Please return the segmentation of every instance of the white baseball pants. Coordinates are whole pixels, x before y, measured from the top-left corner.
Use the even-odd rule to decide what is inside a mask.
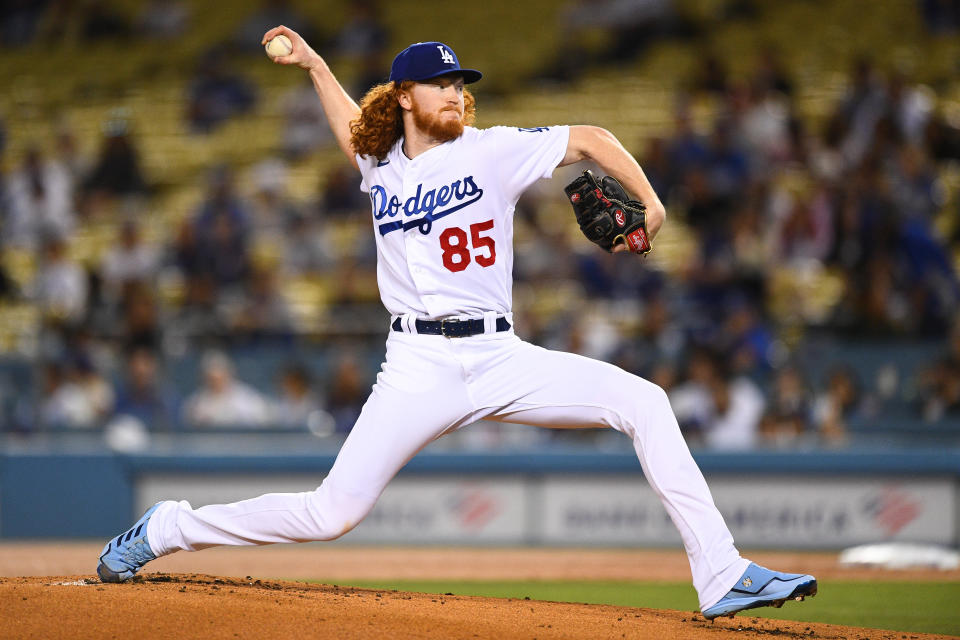
[[[162,503],[148,523],[148,540],[157,557],[181,550],[192,551],[218,545],[255,545],[336,539],[352,529],[368,514],[390,480],[413,456],[434,439],[480,419],[562,428],[577,427],[612,427],[631,438],[646,477],[682,535],[702,609],[714,604],[734,585],[750,563],[739,554],[704,479],[689,452],[663,389],[609,364],[573,354],[547,350],[520,340],[510,331],[455,339],[390,331],[386,359],[371,394],[327,477],[314,492],[269,494],[236,503],[192,508],[187,501]]]

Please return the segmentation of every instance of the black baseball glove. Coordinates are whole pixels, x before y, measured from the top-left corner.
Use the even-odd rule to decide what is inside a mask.
[[[587,238],[610,253],[619,242],[624,242],[633,253],[646,254],[652,249],[646,227],[646,206],[637,200],[631,200],[619,182],[611,176],[606,176],[598,183],[591,170],[587,170],[565,187],[565,192],[572,205],[581,230]]]

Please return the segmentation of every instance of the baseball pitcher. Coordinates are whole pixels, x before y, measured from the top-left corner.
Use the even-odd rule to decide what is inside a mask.
[[[327,477],[316,490],[289,494],[270,494],[232,504],[193,507],[185,501],[164,501],[149,509],[133,527],[108,542],[99,559],[98,574],[105,583],[128,580],[146,563],[162,555],[220,545],[256,545],[338,539],[368,515],[389,480],[430,441],[482,419],[557,428],[609,426],[630,438],[646,477],[681,534],[704,617],[711,618],[815,594],[818,585],[812,576],[772,572],[741,557],[680,432],[664,390],[608,363],[534,346],[515,336],[512,317],[513,215],[518,197],[537,179],[550,177],[555,168],[590,159],[608,175],[598,178],[587,171],[564,189],[583,233],[606,251],[648,253],[665,220],[665,209],[636,161],[609,131],[594,126],[566,126],[473,128],[475,101],[465,86],[482,79],[478,70],[462,68],[453,50],[441,42],[414,43],[394,57],[388,82],[372,88],[358,105],[344,90],[323,59],[293,30],[280,26],[265,33],[264,43],[281,34],[292,41],[292,53],[274,58],[277,64],[298,66],[309,73],[339,146],[362,176],[362,190],[369,195],[381,300],[391,315],[384,362],[371,393]]]

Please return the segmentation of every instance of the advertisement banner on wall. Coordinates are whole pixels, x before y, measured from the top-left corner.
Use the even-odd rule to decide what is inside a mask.
[[[600,545],[607,546],[679,546],[679,534],[656,495],[640,475],[567,475],[553,474],[541,477],[518,475],[471,476],[468,481],[456,476],[399,477],[390,484],[371,513],[345,539],[351,542],[387,543]],[[714,499],[739,546],[759,548],[842,548],[863,543],[893,541],[954,545],[957,539],[957,517],[954,480],[869,477],[772,477],[736,478],[715,476],[709,482]],[[188,500],[194,507],[240,500],[271,492],[309,491],[316,482],[315,476],[285,475],[150,475],[139,478],[137,501],[142,509],[169,497]]]
[[[709,482],[714,499],[739,546],[757,547],[838,548],[870,542],[901,541],[950,545],[956,540],[956,518],[953,479],[925,480],[878,478],[803,478],[762,476],[748,479],[713,477]],[[679,545],[679,536],[657,496],[644,481],[632,476],[553,477],[544,482],[543,542],[550,544]]]
[[[528,537],[526,514],[529,502],[524,481],[520,477],[466,481],[459,479],[399,479],[389,485],[369,516],[350,534],[355,541],[428,542],[451,544],[485,543],[518,544]]]

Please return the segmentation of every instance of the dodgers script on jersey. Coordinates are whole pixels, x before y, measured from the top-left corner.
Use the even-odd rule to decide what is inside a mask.
[[[393,315],[411,313],[421,317],[479,316],[488,311],[509,314],[512,305],[513,217],[516,202],[524,190],[539,178],[548,178],[563,159],[568,143],[569,129],[565,126],[529,128],[495,127],[483,130],[466,126],[462,136],[424,152],[412,160],[404,154],[402,137],[384,159],[357,156],[363,179],[361,189],[369,194],[378,253],[378,282],[383,305]]]

